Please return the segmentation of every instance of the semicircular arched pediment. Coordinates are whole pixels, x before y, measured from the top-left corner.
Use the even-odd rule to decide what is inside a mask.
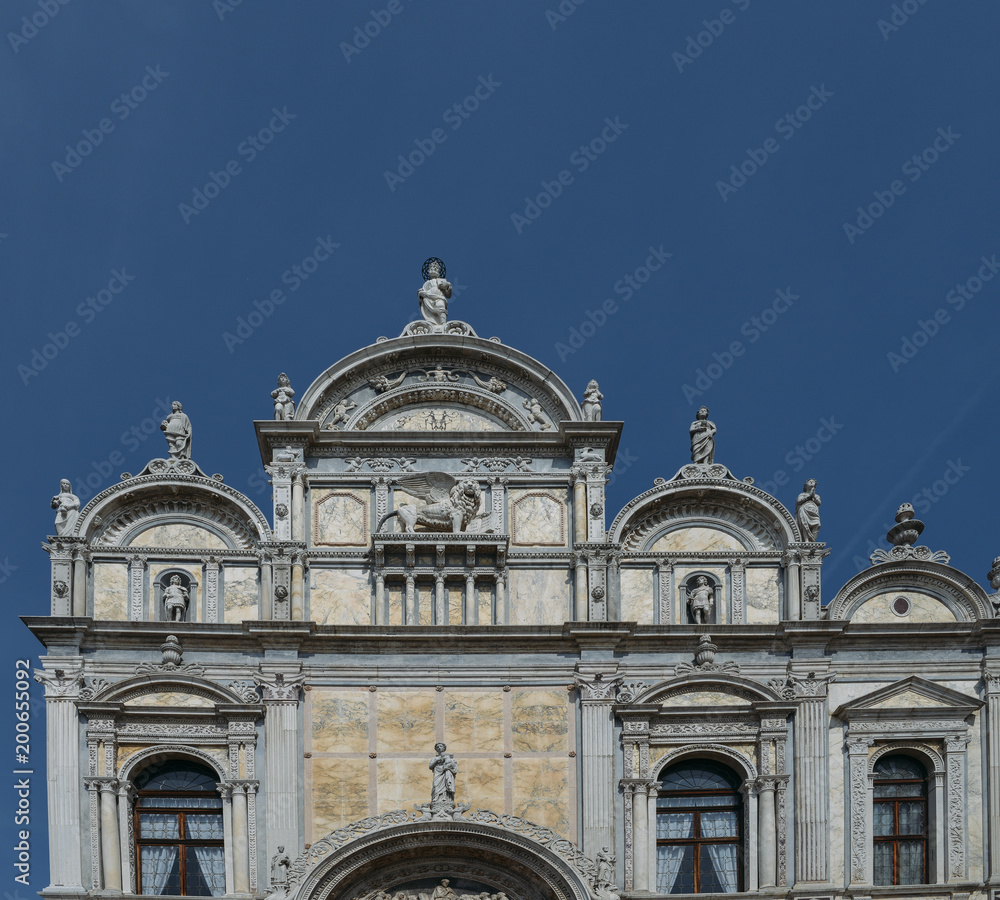
[[[345,430],[384,431],[527,431],[532,429],[523,413],[518,411],[507,401],[478,387],[457,386],[424,386],[399,388],[374,398],[345,423]]]

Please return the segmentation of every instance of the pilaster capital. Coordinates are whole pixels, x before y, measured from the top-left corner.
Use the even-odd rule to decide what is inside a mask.
[[[286,674],[281,672],[267,673],[262,671],[254,674],[253,678],[254,682],[262,691],[264,702],[297,702],[300,690],[305,680],[304,674]]]
[[[585,668],[581,668],[574,676],[574,681],[580,692],[583,701],[611,703],[613,699],[613,694],[624,676],[620,674],[614,674],[614,667],[608,671],[589,671]]]
[[[847,739],[848,752],[850,756],[863,756],[867,758],[869,749],[874,743],[874,739],[870,737],[864,737],[852,736]]]
[[[233,785],[228,782],[216,783],[216,787],[224,800],[231,800],[233,789]]]
[[[50,669],[35,670],[34,677],[35,681],[44,685],[46,700],[75,700],[79,698],[79,692],[83,682],[83,668],[54,668]]]
[[[117,779],[113,777],[104,776],[88,777],[83,780],[89,791],[104,794],[109,793],[113,795],[117,794],[119,787],[119,783]]]

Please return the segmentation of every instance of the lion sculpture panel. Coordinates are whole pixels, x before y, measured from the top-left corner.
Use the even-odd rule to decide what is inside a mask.
[[[405,533],[414,533],[418,525],[430,531],[449,532],[464,532],[479,513],[481,494],[480,484],[470,479],[458,479],[446,473],[420,473],[422,474],[401,477],[396,481],[401,489],[425,502],[421,504],[403,504],[397,509],[384,515],[379,522],[375,532],[380,532],[385,522],[396,516],[403,523]]]

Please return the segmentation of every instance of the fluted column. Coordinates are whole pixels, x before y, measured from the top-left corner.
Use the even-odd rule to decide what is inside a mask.
[[[249,893],[247,796],[245,785],[241,783],[232,783],[232,830],[233,834],[232,849],[234,877],[234,888],[236,893]]]
[[[756,784],[758,807],[758,876],[760,889],[774,887],[776,883],[776,866],[777,852],[775,802],[776,782],[773,777],[760,777]]]
[[[603,847],[613,847],[615,843],[614,822],[614,778],[613,755],[615,745],[613,731],[612,707],[614,691],[621,676],[614,676],[615,665],[598,668],[580,664],[575,679],[581,695],[582,765],[583,802],[582,819],[584,824],[583,851],[593,859]],[[637,794],[635,820],[648,818]],[[637,879],[640,867],[636,864]]]
[[[75,704],[82,681],[82,669],[51,669],[35,671],[35,680],[45,685],[46,713],[46,767],[50,873],[51,886],[78,892],[83,892],[81,860],[80,776],[78,755],[79,723]],[[72,658],[63,658],[62,663],[68,666],[76,661]]]
[[[636,782],[633,786],[633,835],[634,858],[634,891],[649,891],[649,819],[647,807],[648,795],[648,784],[641,782]]]

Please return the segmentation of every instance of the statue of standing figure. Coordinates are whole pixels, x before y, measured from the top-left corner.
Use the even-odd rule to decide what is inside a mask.
[[[191,459],[192,426],[189,417],[183,413],[182,404],[175,400],[172,404],[172,411],[168,417],[161,422],[160,428],[165,433],[170,459]]]
[[[612,886],[615,881],[614,871],[616,860],[609,847],[603,847],[597,855],[597,871],[596,880],[597,884],[607,887]]]
[[[590,380],[584,394],[584,398],[581,406],[584,420],[597,422],[602,420],[602,406],[603,394],[600,392],[597,380]]]
[[[272,886],[283,886],[287,885],[291,861],[285,850],[284,845],[279,845],[276,853],[271,861],[271,882]]]
[[[696,578],[694,586],[687,591],[689,605],[691,617],[695,624],[708,624],[714,604],[714,591],[707,577],[702,575]]]
[[[79,517],[80,501],[78,497],[72,493],[70,480],[62,479],[60,483],[60,493],[51,499],[51,508],[57,510],[55,521],[56,536],[71,535],[75,528]]]
[[[423,273],[426,279],[422,287],[418,292],[418,298],[421,312],[423,319],[433,326],[442,326],[447,322],[448,302],[452,295],[452,284],[445,279],[445,270],[443,262],[436,258],[431,258],[424,264]]]
[[[717,430],[715,424],[708,419],[709,412],[708,408],[703,406],[698,410],[695,421],[691,425],[689,430],[691,435],[691,456],[692,462],[700,464],[710,464],[714,462],[715,445],[714,438]]]
[[[803,486],[803,492],[799,494],[796,504],[796,520],[800,530],[803,541],[816,542],[821,525],[819,510],[821,500],[816,491],[817,483],[815,479],[808,479]]]
[[[436,755],[430,762],[429,767],[433,774],[431,804],[432,810],[436,812],[439,808],[452,809],[455,805],[455,781],[458,767],[454,755],[446,752],[447,746],[440,742],[435,744],[434,748]]]
[[[279,421],[291,421],[294,416],[294,397],[295,391],[291,388],[288,376],[284,373],[280,373],[277,380],[278,387],[270,393],[274,401],[274,420]]]
[[[189,591],[182,585],[180,575],[171,575],[169,585],[165,590],[162,597],[169,621],[182,622],[189,603]]]

